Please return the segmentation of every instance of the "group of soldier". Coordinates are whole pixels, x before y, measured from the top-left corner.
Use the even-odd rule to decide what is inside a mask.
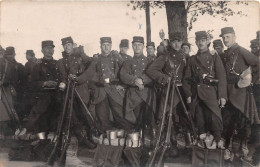
[[[120,52],[112,50],[112,37],[100,37],[100,43],[101,53],[90,57],[85,54],[82,46],[77,47],[71,37],[61,39],[64,50],[61,59],[57,60],[53,59],[55,44],[50,40],[42,41],[42,52],[44,56],[40,59],[36,59],[33,50],[26,50],[26,57],[28,61],[25,66],[15,61],[15,47],[9,47],[1,49],[0,68],[1,103],[0,119],[1,133],[1,138],[15,133],[15,126],[8,110],[16,111],[23,127],[26,129],[26,133],[18,137],[22,139],[34,139],[36,134],[45,132],[46,138],[49,132],[55,132],[59,123],[66,88],[70,87],[68,80],[75,82],[79,96],[75,96],[74,100],[71,130],[80,143],[89,148],[97,147],[92,140],[92,135],[96,135],[96,128],[102,133],[112,129],[123,129],[129,133],[140,130],[144,127],[150,129],[152,138],[156,138],[157,130],[161,120],[166,99],[167,85],[172,83],[171,78],[176,86],[176,91],[180,91],[181,97],[175,93],[173,99],[173,115],[174,129],[187,127],[180,100],[184,101],[194,121],[199,134],[210,133],[214,136],[215,147],[223,149],[227,146],[232,135],[236,130],[241,140],[241,148],[246,148],[251,135],[251,127],[259,123],[259,79],[260,31],[257,32],[257,38],[251,41],[251,52],[240,46],[236,42],[236,34],[232,27],[221,28],[221,35],[223,42],[219,39],[213,41],[214,52],[209,50],[210,40],[206,31],[199,31],[195,33],[198,52],[190,57],[190,43],[184,43],[180,32],[170,33],[169,39],[164,39],[157,48],[157,56],[154,42],[146,42],[147,57],[144,53],[144,38],[140,36],[134,36],[132,42],[134,56],[128,56],[129,42],[126,38],[120,41]],[[95,119],[95,127],[86,112],[84,105],[90,109]],[[175,132],[173,132],[172,143],[174,148],[176,145]],[[252,79],[248,81],[248,75],[252,75]],[[224,45],[228,48],[224,52]],[[5,108],[8,102],[9,109]]]

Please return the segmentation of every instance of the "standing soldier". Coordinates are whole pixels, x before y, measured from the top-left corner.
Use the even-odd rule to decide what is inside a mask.
[[[11,47],[7,47],[3,58],[0,58],[0,110],[1,114],[0,121],[0,134],[4,136],[7,135],[13,135],[14,129],[21,125],[17,124],[19,121],[15,108],[16,109],[15,103],[17,99],[16,99],[17,94],[16,93],[18,90],[20,81],[19,80],[19,69],[20,64],[17,63],[14,58],[15,56],[15,51],[14,47],[9,46]],[[11,113],[15,113],[17,115],[15,115]]]
[[[158,122],[160,122],[162,117],[165,100],[167,89],[167,82],[169,77],[177,78],[176,79],[176,83],[181,93],[183,94],[182,84],[182,80],[184,68],[186,64],[186,59],[187,55],[181,50],[182,42],[181,33],[177,32],[169,34],[170,42],[170,46],[169,52],[166,52],[155,60],[149,67],[147,70],[147,74],[160,85],[163,87],[162,92],[159,110],[158,117]],[[180,100],[176,93],[175,94],[173,107],[174,111],[173,113],[175,121],[174,122],[176,126],[179,121],[179,117],[176,112],[179,110],[176,110],[178,104],[180,104]],[[174,126],[173,130],[174,136],[172,139],[172,150],[175,157],[178,154],[176,138],[175,139],[176,135],[175,127]],[[170,101],[169,104],[170,106]]]
[[[150,62],[149,62],[148,58],[143,55],[144,43],[144,38],[139,36],[133,36],[132,46],[134,51],[134,55],[131,60],[125,61],[120,72],[120,79],[128,86],[126,95],[125,118],[127,120],[131,123],[131,128],[134,128],[136,130],[140,130],[141,126],[140,126],[144,118],[149,122],[144,122],[152,128],[154,128],[154,117],[153,113],[154,113],[155,96],[154,92],[152,88],[152,81],[145,73],[147,66]]]
[[[69,77],[73,78],[77,78],[77,87],[75,88],[78,92],[80,97],[74,98],[74,103],[73,121],[72,130],[76,136],[80,144],[84,145],[87,147],[92,149],[96,147],[94,143],[92,143],[91,132],[95,132],[94,128],[96,128],[91,124],[93,123],[89,117],[89,115],[85,115],[86,112],[84,107],[79,98],[82,99],[87,107],[89,103],[89,96],[88,81],[86,80],[83,81],[79,79],[81,74],[88,68],[91,63],[92,59],[85,54],[82,46],[76,47],[71,37],[67,37],[62,39],[61,39],[64,50],[62,53],[63,58],[58,61],[58,66],[60,73],[62,82],[67,84],[68,78]],[[69,86],[71,85],[66,85]]]
[[[147,52],[147,57],[149,62],[153,62],[156,58],[155,51],[155,46],[154,42],[147,42],[146,50]]]
[[[33,93],[30,85],[31,83],[31,75],[33,71],[33,68],[36,64],[37,58],[36,60],[35,55],[33,51],[34,50],[27,50],[26,53],[26,59],[28,60],[25,65],[25,76],[24,87],[24,91],[23,100],[22,100],[24,105],[23,109],[25,116],[24,114],[25,119],[27,114],[28,115],[30,113],[31,109],[33,106],[35,102],[35,93]]]
[[[57,128],[58,116],[60,112],[61,106],[60,95],[58,91],[58,87],[60,82],[58,70],[57,65],[57,61],[53,59],[54,50],[54,46],[53,41],[49,40],[45,40],[47,41],[42,41],[42,52],[44,56],[41,61],[34,66],[31,76],[31,84],[33,92],[38,92],[37,101],[35,105],[33,106],[31,111],[28,117],[28,121],[24,124],[29,133],[24,135],[28,136],[32,133],[45,134],[42,139],[47,138],[48,133],[55,130]],[[20,136],[23,138],[24,136]]]
[[[129,40],[127,39],[122,39],[120,43],[120,47],[119,45],[120,49],[120,53],[119,53],[121,56],[124,62],[125,61],[131,59],[132,57],[127,54],[127,52],[129,48]]]
[[[230,123],[227,128],[229,131],[226,132],[228,141],[230,137],[235,130],[239,130],[238,133],[240,141],[241,139],[242,147],[241,145],[242,150],[248,150],[247,146],[247,142],[251,132],[251,124],[256,123],[260,123],[256,110],[254,99],[251,92],[250,88],[251,80],[249,79],[251,74],[247,75],[243,75],[246,73],[243,71],[250,69],[250,65],[253,68],[259,68],[259,59],[247,50],[236,43],[236,36],[233,27],[226,27],[221,29],[221,35],[223,42],[228,49],[226,50],[223,58],[222,59],[226,70],[227,80],[228,102],[226,108],[230,115]]]
[[[213,41],[213,46],[214,50],[218,53],[218,55],[222,57],[221,55],[224,54],[224,46],[221,40],[222,39],[218,39]]]
[[[111,37],[100,37],[101,53],[98,58],[93,61],[88,69],[84,73],[83,75],[77,78],[83,80],[88,78],[92,78],[92,82],[94,82],[96,86],[94,93],[94,98],[92,103],[95,104],[95,110],[98,121],[99,121],[101,130],[104,132],[113,128],[114,128],[113,123],[110,118],[110,110],[113,116],[114,122],[116,127],[121,128],[126,130],[130,130],[129,127],[129,122],[124,119],[123,114],[124,93],[125,93],[123,85],[119,79],[119,70],[121,66],[122,62],[121,56],[114,51],[111,51],[112,46],[112,42]],[[93,76],[89,77],[92,73]]]
[[[214,146],[223,149],[224,147],[224,141],[221,137],[223,129],[221,111],[221,107],[224,107],[227,97],[226,86],[226,81],[225,70],[220,57],[216,54],[211,54],[208,48],[209,40],[206,31],[200,31],[195,33],[196,37],[196,43],[199,50],[196,55],[192,56],[188,60],[187,69],[186,67],[183,83],[184,91],[187,98],[187,103],[190,104],[190,103],[194,104],[195,111],[190,111],[195,113],[195,120],[200,134],[211,132],[214,137],[214,143],[212,146],[214,149]],[[192,88],[194,91],[192,95]]]

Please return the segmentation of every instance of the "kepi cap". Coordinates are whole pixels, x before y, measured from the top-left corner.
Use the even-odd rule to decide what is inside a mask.
[[[70,36],[68,37],[62,38],[61,41],[62,41],[62,45],[64,45],[68,43],[74,43],[72,38]]]
[[[120,43],[120,47],[119,45],[120,49],[122,47],[128,47],[129,49],[129,40],[127,39],[122,39]]]
[[[180,32],[173,32],[175,33],[170,33],[169,35],[169,39],[170,41],[177,40],[182,40],[182,36]]]
[[[151,46],[155,47],[155,43],[153,42],[147,42],[147,47],[150,46]]]
[[[216,47],[224,47],[224,46],[221,39],[218,39],[213,41],[213,45],[214,49]]]
[[[199,31],[195,32],[196,39],[195,37],[196,41],[202,39],[207,39],[208,37],[208,35],[206,31]]]
[[[33,50],[27,50],[25,54],[28,55],[26,54],[34,56],[35,54]]]
[[[44,40],[46,41],[42,41],[42,48],[47,47],[45,46],[50,46],[55,47],[55,45],[54,45],[52,40]]]
[[[112,43],[111,37],[102,37],[101,36],[100,41],[101,44],[106,43]]]
[[[132,43],[137,42],[143,43],[144,45],[144,38],[140,36],[134,36],[133,39]]]
[[[234,29],[232,28],[234,27],[225,27],[221,29],[221,34],[219,35],[221,38],[224,34],[231,33],[235,33]]]
[[[7,47],[5,51],[5,55],[11,55],[15,54],[15,48],[11,46]]]

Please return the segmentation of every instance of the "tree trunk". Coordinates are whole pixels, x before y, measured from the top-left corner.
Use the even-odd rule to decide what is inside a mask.
[[[146,28],[147,42],[151,42],[151,30],[150,15],[150,2],[149,1],[145,1],[145,6],[146,20]]]
[[[187,13],[185,7],[185,1],[167,1],[165,2],[167,18],[168,22],[168,30],[169,34],[175,32],[180,32],[182,33],[183,41],[187,42],[187,29],[188,25],[187,20]]]

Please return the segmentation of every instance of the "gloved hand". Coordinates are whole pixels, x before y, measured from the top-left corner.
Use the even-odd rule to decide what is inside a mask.
[[[220,98],[219,101],[220,108],[223,108],[224,107],[226,103],[226,99],[224,98]]]
[[[53,81],[49,80],[51,81],[46,81],[43,83],[43,87],[50,88],[55,88],[57,86],[57,82]]]
[[[190,104],[191,102],[191,97],[188,97],[187,100],[187,104]]]
[[[66,87],[66,84],[63,82],[62,81],[59,85],[59,90],[64,91]]]
[[[141,78],[137,78],[136,80],[135,78],[135,84],[143,85],[143,82]]]
[[[138,78],[136,79],[135,80],[135,85],[138,86],[139,90],[143,90],[144,88],[143,82],[142,79]]]

